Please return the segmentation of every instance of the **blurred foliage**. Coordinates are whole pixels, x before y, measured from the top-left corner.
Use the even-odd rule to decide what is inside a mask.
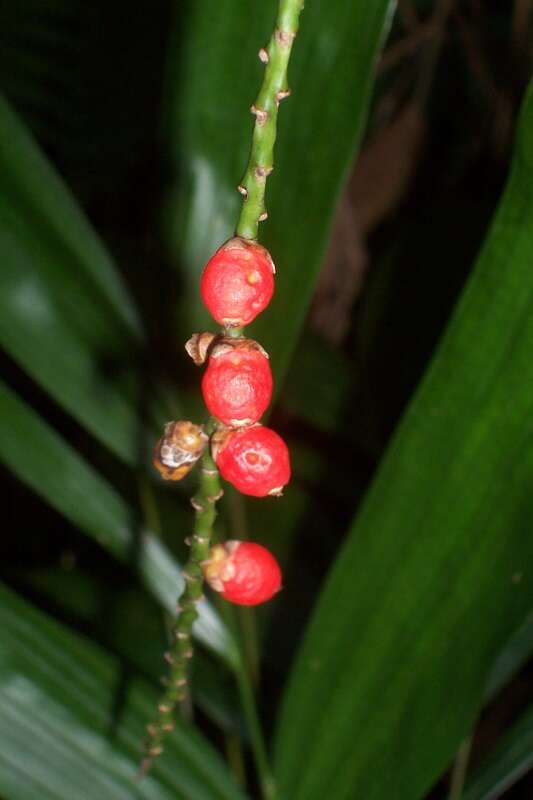
[[[533,173],[531,108],[523,113],[512,179],[502,200],[515,139],[518,112],[531,71],[533,11],[525,0],[400,0],[393,18],[387,1],[315,0],[307,4],[289,73],[293,96],[281,107],[275,169],[266,191],[269,216],[260,233],[279,267],[275,303],[250,330],[270,351],[279,394],[270,421],[290,442],[294,479],[282,501],[248,502],[227,491],[216,535],[250,536],[269,545],[283,563],[285,591],[270,605],[240,619],[240,636],[233,636],[208,600],[197,633],[202,646],[194,661],[195,726],[178,727],[172,746],[147,784],[132,783],[144,722],[149,718],[180,578],[194,474],[178,487],[161,486],[150,470],[150,446],[166,418],[202,417],[197,370],[187,362],[181,346],[193,327],[210,325],[197,297],[197,277],[209,253],[233,231],[240,200],[235,188],[246,163],[252,122],[248,111],[262,74],[257,52],[270,34],[276,4],[215,0],[129,4],[56,0],[5,1],[0,10],[0,171],[3,195],[0,201],[0,341],[5,357],[0,454],[6,467],[8,525],[1,542],[2,616],[0,718],[3,740],[0,791],[6,800],[45,797],[239,797],[238,790],[207,740],[225,752],[232,772],[257,790],[233,673],[248,666],[260,690],[262,719],[269,734],[277,723],[277,769],[289,797],[353,797],[354,787],[367,798],[445,798],[448,790],[447,769],[463,735],[475,733],[465,798],[529,796],[530,740],[531,660],[528,510],[531,339],[528,335]],[[314,605],[315,610],[285,698],[282,694],[293,658]],[[380,777],[362,789],[361,774]]]

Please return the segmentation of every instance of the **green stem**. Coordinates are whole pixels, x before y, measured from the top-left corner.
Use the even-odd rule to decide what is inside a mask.
[[[208,560],[213,526],[216,515],[216,502],[222,495],[219,473],[207,448],[200,462],[200,481],[198,490],[191,501],[195,511],[195,521],[193,534],[190,541],[190,555],[183,571],[185,585],[178,602],[178,615],[174,631],[174,642],[165,657],[170,666],[165,691],[159,702],[157,718],[147,727],[148,736],[145,748],[146,755],[141,765],[141,776],[149,770],[153,761],[163,750],[162,743],[166,733],[172,730],[174,713],[177,705],[185,702],[187,696],[188,664],[193,654],[192,637],[192,626],[198,616],[197,603],[202,598],[203,582],[202,562]]]
[[[247,723],[254,760],[261,786],[263,800],[275,800],[277,794],[273,775],[271,770],[263,736],[262,728],[258,717],[254,694],[246,669],[241,669],[238,673],[238,683],[242,706]]]
[[[228,763],[238,785],[244,788],[246,785],[246,772],[242,747],[240,736],[228,733],[225,737],[226,755]]]
[[[265,195],[266,179],[273,169],[273,151],[276,138],[278,108],[280,101],[290,94],[287,79],[287,70],[293,42],[298,30],[299,16],[304,4],[304,0],[280,0],[275,28],[267,48],[260,50],[259,57],[266,65],[264,79],[258,96],[251,109],[256,118],[249,161],[239,190],[243,196],[244,200],[236,231],[237,235],[250,239],[257,239],[258,224],[267,217],[264,199]]]
[[[254,692],[250,680],[243,655],[242,638],[240,634],[236,611],[230,604],[225,604],[223,608],[224,617],[227,625],[232,631],[239,646],[240,664],[236,672],[237,682],[241,704],[246,723],[250,741],[253,758],[259,780],[263,800],[275,800],[277,794],[274,779],[270,765],[262,729],[260,722]]]
[[[468,766],[472,744],[472,735],[464,740],[459,749],[454,762],[451,778],[448,800],[458,800],[462,797]]]

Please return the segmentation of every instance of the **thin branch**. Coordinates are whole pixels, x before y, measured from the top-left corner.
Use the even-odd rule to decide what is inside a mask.
[[[194,531],[190,541],[190,555],[183,571],[185,586],[178,602],[178,615],[174,631],[174,642],[165,656],[170,668],[168,678],[165,679],[166,689],[158,705],[158,713],[156,719],[147,726],[148,737],[145,746],[145,756],[140,769],[141,776],[147,773],[153,761],[163,750],[164,736],[174,728],[173,720],[176,706],[187,700],[188,664],[193,654],[192,637],[192,626],[198,615],[197,604],[202,597],[203,583],[202,562],[208,560],[214,521],[216,516],[216,502],[222,495],[219,474],[207,448],[200,462],[200,480],[199,489],[191,501],[195,511],[195,520]]]
[[[237,226],[236,233],[244,238],[257,239],[259,222],[266,219],[265,195],[266,181],[273,169],[273,151],[277,133],[277,119],[279,103],[290,94],[287,78],[287,70],[293,43],[297,33],[299,16],[305,0],[280,0],[276,26],[267,48],[259,50],[259,58],[266,65],[263,83],[256,100],[250,109],[256,118],[249,161],[239,190],[243,196],[243,205]]]

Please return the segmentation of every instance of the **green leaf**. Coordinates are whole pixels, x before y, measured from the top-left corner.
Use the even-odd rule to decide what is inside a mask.
[[[330,433],[338,431],[342,420],[346,413],[346,398],[354,380],[353,367],[345,357],[311,331],[306,330],[296,350],[291,368],[284,386],[283,405],[285,409],[319,430]]]
[[[77,269],[81,273],[80,284],[85,289],[99,292],[102,307],[90,308],[88,304],[84,311],[89,317],[85,324],[94,323],[101,314],[111,312],[131,334],[139,339],[142,335],[141,325],[135,308],[109,256],[63,182],[39,150],[24,126],[16,116],[4,98],[0,98],[0,129],[2,136],[2,148],[0,152],[0,166],[4,189],[3,203],[18,216],[24,214],[43,235],[43,239],[63,249],[72,260],[72,270]],[[54,264],[51,260],[43,266],[43,274],[50,276],[61,274],[65,281],[74,280],[78,276],[63,275],[63,265]],[[84,297],[75,296],[69,301],[70,316],[74,317],[77,306],[75,301],[83,303]],[[62,288],[65,297],[68,289]]]
[[[89,624],[92,637],[144,675],[153,678],[158,684],[165,669],[163,654],[168,646],[168,627],[159,607],[152,598],[135,586],[122,589],[107,585],[88,572],[75,568],[53,567],[16,571],[17,585],[32,587],[33,594],[52,602],[54,607]],[[198,648],[191,665],[193,675],[191,683],[194,702],[217,724],[224,730],[234,732],[241,728],[241,720],[237,712],[239,706],[235,691],[232,672],[220,670],[220,662]],[[143,647],[139,649],[139,641],[143,641]],[[103,606],[107,613],[101,614]]]
[[[138,461],[140,430],[138,405],[142,402],[137,352],[142,338],[140,322],[132,302],[110,258],[61,180],[40,152],[23,125],[0,96],[0,181],[2,185],[0,200],[0,252],[2,263],[0,274],[0,345],[63,407],[120,457],[131,463]]]
[[[533,606],[533,584],[527,580],[533,557],[531,476],[533,469],[533,314],[533,92],[524,104],[510,179],[477,264],[427,374],[406,413],[382,463],[377,476],[321,594],[289,682],[277,731],[276,770],[282,790],[291,800],[363,797],[367,800],[411,800],[422,797],[450,762],[482,703],[483,688],[496,655]]]
[[[175,613],[176,599],[182,590],[183,580],[179,567],[156,537],[141,527],[134,512],[105,479],[100,476],[47,424],[5,385],[0,384],[0,414],[4,423],[0,429],[0,457],[15,474],[75,525],[118,558],[132,564],[138,571],[147,587],[169,612]],[[200,617],[195,625],[194,631],[198,639],[234,665],[236,657],[233,643],[213,609],[205,600],[199,606]]]
[[[533,767],[533,705],[527,710],[503,737],[494,750],[476,771],[466,785],[462,800],[496,800],[504,795],[504,792],[508,789]]]
[[[153,714],[157,698],[156,691],[139,678],[127,678],[121,704],[117,704],[117,693],[124,678],[118,662],[92,643],[74,634],[25,603],[5,587],[0,585],[0,738],[0,792],[11,800],[70,800],[74,798],[128,800],[132,798],[210,800],[221,798],[232,800],[243,797],[211,746],[198,732],[179,720],[167,743],[166,749],[148,777],[139,783],[136,779],[145,726]]]
[[[498,655],[491,669],[485,689],[484,703],[490,702],[496,695],[519,671],[529,661],[533,654],[533,619],[530,615],[519,629],[512,635]]]
[[[260,339],[269,352],[278,381],[285,372],[303,322],[327,242],[333,212],[344,179],[355,154],[364,125],[377,55],[388,26],[390,3],[386,0],[370,3],[351,0],[314,0],[303,12],[288,71],[292,96],[283,102],[279,115],[274,172],[268,181],[266,201],[270,217],[260,232],[278,267],[275,299],[260,321],[250,327],[250,334]],[[250,146],[252,119],[248,110],[261,81],[262,67],[256,54],[269,38],[275,18],[275,3],[244,4],[236,0],[209,0],[201,4],[188,4],[178,17],[169,67],[168,133],[177,179],[168,206],[170,244],[177,261],[183,266],[187,288],[179,317],[185,335],[210,323],[207,313],[201,308],[197,288],[200,272],[212,252],[234,232],[241,200],[236,188],[244,172]]]

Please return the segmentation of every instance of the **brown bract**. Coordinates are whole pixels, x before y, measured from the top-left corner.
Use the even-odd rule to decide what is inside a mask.
[[[186,351],[196,365],[199,366],[205,362],[208,355],[209,348],[213,342],[217,337],[217,335],[211,332],[203,332],[193,334],[190,339],[186,342],[185,347]]]
[[[203,453],[208,441],[208,437],[201,426],[196,425],[189,421],[182,421],[170,422],[165,425],[164,435],[156,444],[153,455],[153,463],[164,479],[176,481],[186,476]]]
[[[269,356],[265,349],[255,340],[244,337],[221,337],[214,345],[210,351],[209,356],[215,359],[220,356],[231,351],[252,352],[258,352],[268,360]]]

